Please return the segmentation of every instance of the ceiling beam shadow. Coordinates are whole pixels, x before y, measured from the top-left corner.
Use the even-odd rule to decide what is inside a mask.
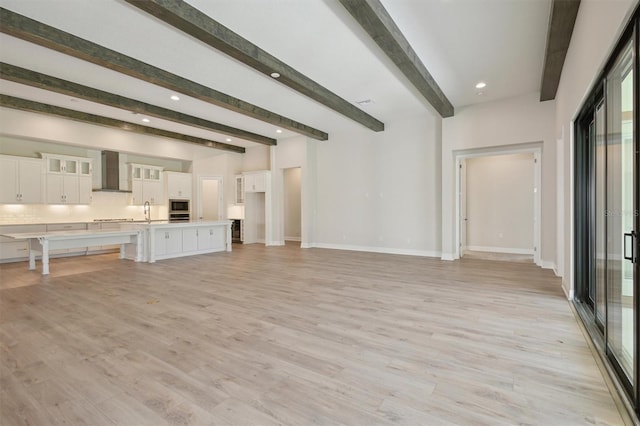
[[[580,0],[553,0],[550,13],[542,77],[541,82],[540,97],[540,101],[546,101],[555,99],[564,63],[571,39],[572,34],[580,4]]]
[[[371,37],[415,87],[443,118],[454,116],[454,108],[409,43],[379,0],[339,0],[343,6]]]
[[[173,132],[140,125],[124,121],[78,111],[56,106],[19,98],[0,94],[0,106],[25,111],[56,116],[80,122],[92,124],[145,135],[156,136],[199,145],[210,148],[238,153],[245,153],[245,148],[242,147]]]
[[[302,74],[293,68],[249,41],[190,5],[181,0],[166,1],[162,0],[124,0],[132,5],[150,14],[160,20],[176,28],[256,70],[268,76],[329,108],[342,115],[376,132],[384,130],[384,124],[326,88]],[[270,76],[274,72],[280,74],[277,78]]]
[[[105,105],[118,108],[145,115],[207,130],[213,131],[240,138],[249,141],[267,145],[276,145],[278,140],[214,122],[167,109],[86,86],[9,64],[0,62],[0,78],[10,81],[46,90]]]
[[[12,36],[92,63],[168,89],[227,109],[318,140],[328,140],[327,133],[213,89],[94,43],[6,9],[0,7],[0,31]]]

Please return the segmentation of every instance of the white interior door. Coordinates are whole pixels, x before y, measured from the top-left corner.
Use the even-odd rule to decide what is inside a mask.
[[[223,211],[223,194],[222,177],[213,177],[201,176],[199,179],[199,201],[198,218],[201,220],[207,220],[212,221],[221,220],[224,218]]]

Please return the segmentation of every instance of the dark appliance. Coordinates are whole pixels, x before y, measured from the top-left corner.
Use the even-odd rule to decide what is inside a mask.
[[[190,200],[169,199],[169,221],[171,222],[190,221]]]

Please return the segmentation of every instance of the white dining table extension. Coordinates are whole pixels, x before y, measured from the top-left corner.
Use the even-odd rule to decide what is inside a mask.
[[[130,229],[128,230],[88,230],[56,231],[36,233],[15,233],[3,234],[3,236],[19,240],[27,240],[29,249],[29,270],[36,270],[36,255],[40,254],[42,257],[42,274],[45,275],[49,274],[49,250],[84,247],[100,245],[120,244],[120,259],[124,259],[125,250],[128,243],[136,246],[136,256],[135,261],[141,261],[142,257],[142,230]]]

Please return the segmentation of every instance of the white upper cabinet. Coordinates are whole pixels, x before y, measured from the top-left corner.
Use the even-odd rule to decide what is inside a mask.
[[[259,171],[257,172],[247,172],[243,173],[244,181],[244,192],[266,192],[267,188],[268,174],[270,173],[267,171]]]
[[[244,177],[241,175],[236,175],[235,178],[235,204],[243,204],[244,202]]]
[[[192,174],[188,173],[174,172],[168,171],[164,173],[167,189],[167,197],[170,199],[184,199],[191,200],[192,196]]]
[[[46,202],[50,204],[89,204],[91,201],[92,165],[92,159],[87,158],[66,156],[42,153],[45,164],[46,172]]]
[[[163,181],[163,168],[155,166],[136,164],[130,164],[129,171],[129,187],[132,192],[131,199],[131,204],[136,205],[142,205],[147,201],[151,204],[165,204]]]
[[[44,175],[43,160],[39,159],[8,156],[3,156],[0,156],[0,179],[2,183],[0,186],[0,203],[5,204],[15,204],[19,203],[26,204],[39,204],[44,202]]]

